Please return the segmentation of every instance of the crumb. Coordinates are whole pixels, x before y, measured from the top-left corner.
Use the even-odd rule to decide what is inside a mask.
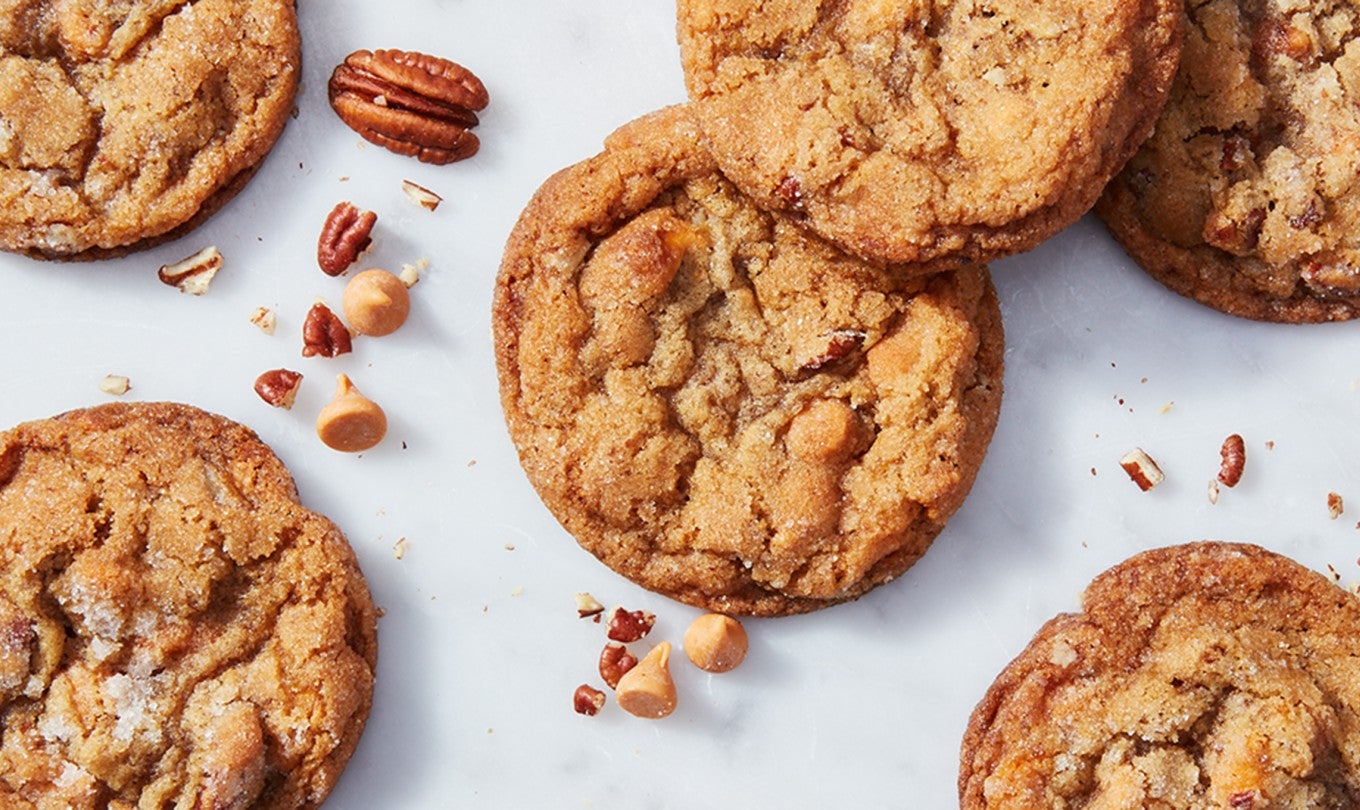
[[[1174,401],[1169,401],[1161,406],[1158,411],[1159,415],[1164,415],[1170,412],[1174,409],[1175,405]]]
[[[1211,504],[1216,504],[1220,493],[1219,481],[1215,479],[1210,479],[1208,486],[1208,499]]]
[[[1334,582],[1340,583],[1341,579],[1341,576],[1339,572],[1332,564],[1328,563],[1327,566],[1328,571]]]
[[[472,459],[468,461],[466,466],[469,468],[476,466],[477,462],[476,459]]]
[[[512,543],[505,543],[504,547],[506,551],[514,551],[517,547]]]
[[[519,586],[512,590],[509,596],[516,597],[520,596],[524,594],[525,590],[523,586]]]
[[[1344,503],[1341,495],[1335,492],[1329,492],[1327,496],[1327,504],[1330,518],[1334,520],[1338,518],[1344,511]]]
[[[393,551],[395,559],[400,560],[404,558],[408,545],[406,538],[402,537],[394,544]]]
[[[1267,450],[1273,450],[1275,446],[1275,442],[1272,440],[1265,442],[1265,446]]]
[[[120,396],[127,393],[131,388],[129,377],[112,374],[108,374],[99,382],[99,389],[105,393],[116,396]]]

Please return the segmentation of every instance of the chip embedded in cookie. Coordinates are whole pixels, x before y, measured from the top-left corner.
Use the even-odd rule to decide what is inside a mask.
[[[1001,673],[972,715],[961,747],[960,808],[1166,808],[1172,810],[1223,808],[1352,808],[1360,805],[1360,634],[1360,599],[1320,575],[1280,555],[1253,545],[1203,542],[1142,552],[1097,577],[1083,594],[1081,614],[1061,614],[1042,627],[1027,648]]]
[[[18,426],[0,434],[0,805],[18,810],[39,807],[139,807],[286,808],[317,807],[331,793],[363,730],[371,705],[376,649],[374,606],[352,550],[331,521],[299,505],[292,478],[279,460],[248,428],[188,406],[169,403],[115,403]]]
[[[0,4],[0,248],[44,258],[87,259],[110,257],[154,245],[188,231],[227,202],[247,182],[279,136],[291,114],[299,76],[300,46],[294,0],[30,0]]]
[[[672,107],[640,119],[610,135],[603,153],[552,176],[531,200],[510,237],[497,284],[493,317],[502,405],[526,473],[551,511],[588,551],[641,585],[682,601],[725,613],[775,615],[807,611],[851,599],[900,574],[921,556],[968,492],[994,430],[1001,398],[1003,338],[998,301],[982,267],[925,279],[855,259],[783,217],[757,207],[720,175],[688,107]]]
[[[1278,322],[1342,321],[1360,316],[1360,116],[1360,6],[1338,0],[1304,3],[1269,0],[1215,0],[1187,5],[1190,18],[1181,67],[1156,131],[1104,194],[1096,210],[1136,262],[1170,289],[1221,311],[1248,318]]]
[[[985,261],[1031,248],[1084,214],[1152,127],[1169,88],[1180,48],[1181,0],[1069,0],[1042,3],[852,0],[836,3],[754,0],[679,0],[678,29],[687,86],[723,172],[761,204],[802,218],[823,236],[864,257],[880,261],[923,263]]]

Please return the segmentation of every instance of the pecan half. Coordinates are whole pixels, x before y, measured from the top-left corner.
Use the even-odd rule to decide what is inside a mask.
[[[318,302],[309,310],[303,325],[303,344],[302,355],[306,357],[315,356],[334,357],[352,351],[352,339],[347,327],[325,304]]]
[[[329,100],[337,115],[363,138],[396,153],[411,156],[428,163],[443,164],[469,158],[479,150],[479,139],[468,130],[480,123],[475,112],[486,107],[490,98],[482,82],[469,70],[449,60],[416,52],[395,50],[359,51],[350,54],[333,72],[329,84]]]
[[[337,276],[344,272],[372,242],[370,235],[377,218],[375,212],[359,209],[346,200],[337,204],[327,216],[318,241],[317,258],[321,270],[329,276]]]

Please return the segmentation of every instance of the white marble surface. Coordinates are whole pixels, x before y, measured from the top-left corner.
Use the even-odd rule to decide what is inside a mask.
[[[1035,252],[995,266],[1008,332],[1006,392],[1000,426],[972,496],[920,565],[858,602],[797,618],[747,622],[753,646],[747,664],[729,675],[707,676],[676,659],[681,707],[664,722],[638,721],[612,705],[594,719],[572,713],[570,696],[578,682],[592,681],[603,630],[574,616],[576,591],[658,614],[654,638],[677,642],[695,611],[642,591],[600,566],[559,529],[525,482],[502,426],[490,343],[489,305],[502,243],[523,203],[548,173],[596,151],[604,134],[630,118],[684,98],[671,3],[658,0],[404,0],[400,3],[301,0],[306,82],[297,116],[253,183],[219,215],[182,240],[124,260],[68,266],[0,255],[0,425],[108,400],[96,385],[107,372],[131,377],[130,399],[186,400],[252,425],[295,471],[304,500],[346,529],[382,608],[377,698],[369,727],[328,808],[949,807],[956,802],[957,745],[971,709],[993,677],[1049,616],[1069,609],[1090,577],[1142,548],[1203,538],[1256,541],[1351,582],[1358,577],[1360,324],[1294,327],[1257,324],[1214,313],[1169,293],[1134,269],[1095,221],[1084,220]],[[324,86],[331,67],[352,49],[411,48],[454,58],[484,77],[493,99],[480,128],[483,152],[465,163],[431,168],[362,144],[328,110]],[[341,198],[379,212],[379,240],[367,263],[388,266],[428,258],[409,325],[391,337],[357,341],[355,353],[333,360],[299,357],[301,316],[318,295],[338,304],[342,281],[320,274],[312,256],[321,220]],[[313,436],[312,420],[341,370],[388,410],[392,431],[384,445],[357,458],[329,452]],[[203,298],[186,297],[156,280],[156,268],[213,243],[228,262]],[[1243,482],[1212,506],[1205,495],[1223,437],[1235,431],[1247,438],[1248,462]],[[257,373],[283,364],[307,375],[291,413],[265,407],[250,389]],[[1135,445],[1159,459],[1168,479],[1150,494],[1135,489],[1116,462]],[[437,213],[419,209],[401,194],[405,177],[445,195]],[[265,337],[246,318],[260,304],[279,312],[278,333]],[[1351,512],[1329,520],[1327,492],[1351,499]]]

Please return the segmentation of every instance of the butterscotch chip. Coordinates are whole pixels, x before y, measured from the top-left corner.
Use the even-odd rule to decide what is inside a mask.
[[[1344,1],[1217,0],[1186,4],[1190,18],[1182,61],[1171,95],[1154,134],[1106,191],[1096,210],[1136,263],[1168,288],[1218,310],[1242,317],[1277,322],[1315,322],[1353,319],[1360,310],[1360,168],[1360,7]]]
[[[1142,552],[1097,577],[1084,593],[1081,613],[1059,615],[1042,627],[1027,648],[1004,670],[973,713],[963,743],[959,787],[962,807],[1146,807],[1192,810],[1212,808],[1350,808],[1360,800],[1360,769],[1353,754],[1360,745],[1360,688],[1355,662],[1360,660],[1360,599],[1318,574],[1282,556],[1251,545],[1206,542]]]
[[[100,258],[143,248],[182,234],[223,205],[246,183],[280,134],[292,111],[299,73],[300,48],[294,0],[172,0],[152,3],[123,0],[29,0],[0,7],[0,248],[48,258]]]
[[[1058,2],[923,3],[904,0],[848,0],[832,3],[767,0],[679,0],[678,28],[687,88],[724,174],[761,204],[799,217],[825,237],[868,259],[911,263],[985,261],[1032,247],[1085,213],[1152,127],[1169,88],[1177,59],[1183,15],[1181,0],[1062,0]]]
[[[549,179],[531,201],[509,239],[496,289],[493,318],[502,405],[525,471],[547,505],[579,542],[615,570],[659,593],[718,612],[769,615],[808,611],[856,597],[903,572],[922,555],[967,494],[989,442],[1000,403],[1003,338],[998,305],[985,268],[924,279],[855,259],[782,217],[762,210],[722,178],[687,107],[672,107],[636,121],[610,136],[602,153]]]
[[[279,460],[248,428],[188,406],[169,403],[116,403],[26,424],[0,434],[0,806],[19,809],[39,807],[317,807],[331,791],[360,737],[371,703],[376,650],[374,605],[350,547],[331,521],[299,505],[292,478]]]

